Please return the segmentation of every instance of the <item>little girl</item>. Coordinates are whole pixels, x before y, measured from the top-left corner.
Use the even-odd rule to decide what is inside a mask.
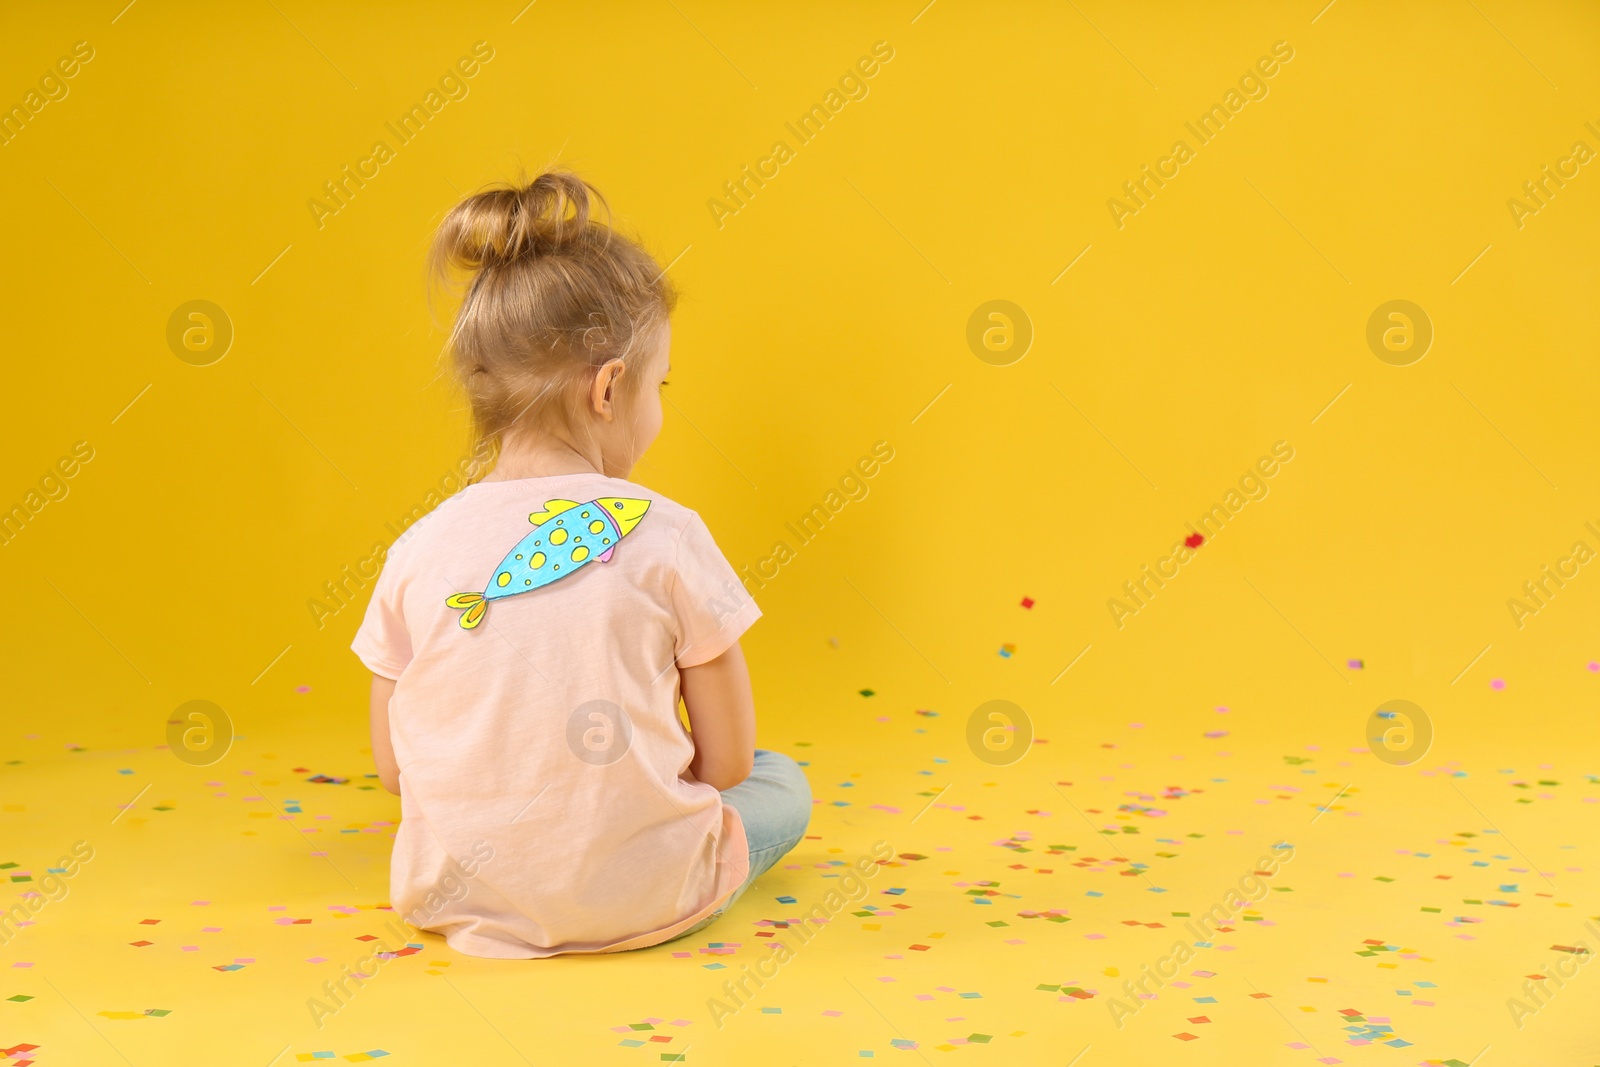
[[[491,189],[468,198],[451,210],[435,238],[431,261],[435,280],[465,274],[465,293],[448,342],[454,369],[468,396],[479,442],[497,459],[492,471],[415,524],[390,551],[353,649],[372,674],[371,742],[380,780],[402,799],[391,872],[394,909],[470,956],[517,958],[635,949],[677,938],[711,922],[803,837],[812,802],[800,767],[783,755],[754,749],[754,703],[738,638],[761,615],[697,514],[626,478],[661,429],[675,291],[649,253],[590,214],[599,192],[570,173],[545,173],[526,186]]]

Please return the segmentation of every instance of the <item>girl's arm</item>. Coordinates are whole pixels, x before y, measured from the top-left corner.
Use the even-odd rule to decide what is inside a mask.
[[[389,723],[389,703],[396,685],[395,681],[375,674],[372,683],[370,706],[371,748],[381,784],[392,794],[400,795],[399,771],[392,744]]]
[[[690,770],[696,780],[712,785],[720,791],[737,785],[748,777],[754,764],[755,718],[750,680],[740,645],[736,642],[715,659],[680,671],[681,695],[687,710],[694,749]]]

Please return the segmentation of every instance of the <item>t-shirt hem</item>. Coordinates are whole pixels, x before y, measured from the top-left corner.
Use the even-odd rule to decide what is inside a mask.
[[[485,937],[463,929],[444,934],[449,947],[467,955],[501,959],[541,959],[559,955],[602,954],[647,948],[668,942],[722,908],[748,878],[750,867],[746,832],[738,810],[724,804],[722,811],[724,841],[737,841],[739,850],[738,861],[719,860],[718,870],[731,866],[733,872],[723,881],[719,875],[720,888],[716,897],[696,912],[658,930],[632,935],[613,943],[592,946],[566,945],[543,947]]]
[[[676,664],[680,669],[701,665],[715,659],[729,649],[763,615],[754,601],[750,599],[715,634],[688,647],[676,657]]]
[[[374,674],[393,680],[399,679],[404,666],[396,666],[384,659],[372,649],[364,647],[358,642],[352,644],[351,648],[359,660]]]

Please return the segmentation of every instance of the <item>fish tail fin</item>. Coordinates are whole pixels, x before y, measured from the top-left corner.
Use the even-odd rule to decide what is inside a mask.
[[[487,601],[482,593],[456,593],[445,599],[448,607],[465,610],[459,621],[460,627],[464,629],[474,629],[486,615]]]

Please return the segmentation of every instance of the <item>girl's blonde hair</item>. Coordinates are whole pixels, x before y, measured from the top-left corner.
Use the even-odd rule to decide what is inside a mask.
[[[494,187],[468,197],[447,213],[434,238],[428,265],[434,283],[449,283],[464,274],[464,292],[449,335],[448,352],[453,369],[469,400],[473,420],[475,456],[493,457],[509,429],[520,427],[578,431],[593,373],[611,359],[622,359],[626,370],[620,381],[619,403],[626,406],[644,383],[641,367],[676,304],[677,293],[653,257],[608,223],[591,217],[593,205],[608,208],[600,192],[572,173],[551,170],[526,183]]]

